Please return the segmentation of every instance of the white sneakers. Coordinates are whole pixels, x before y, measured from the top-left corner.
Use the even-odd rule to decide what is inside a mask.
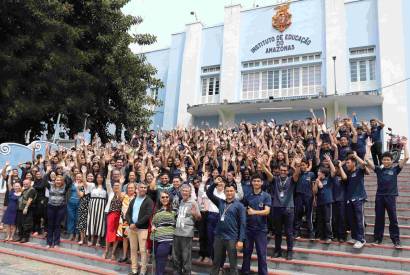
[[[366,241],[363,242],[357,241],[356,242],[353,246],[353,248],[358,249],[360,249],[365,245]]]

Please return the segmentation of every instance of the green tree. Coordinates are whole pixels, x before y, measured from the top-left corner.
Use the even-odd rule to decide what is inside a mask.
[[[48,123],[49,134],[53,133],[52,125],[56,122],[57,114],[62,113],[61,123],[68,128],[70,137],[82,130],[85,117],[88,116],[88,125],[93,133],[98,132],[103,141],[110,137],[106,129],[109,124],[115,124],[118,130],[124,128],[128,130],[148,126],[153,113],[148,106],[161,104],[146,95],[147,88],[161,87],[162,83],[154,77],[156,72],[155,68],[148,64],[144,56],[133,54],[129,48],[130,43],[150,44],[155,42],[155,37],[147,34],[128,34],[131,27],[142,22],[142,18],[123,15],[121,8],[129,1],[82,1],[78,0],[58,1],[44,1],[26,0],[4,3],[0,13],[0,32],[2,39],[0,45],[0,141],[13,141],[22,142],[25,130],[31,130],[31,135],[34,139],[44,127],[42,122]]]

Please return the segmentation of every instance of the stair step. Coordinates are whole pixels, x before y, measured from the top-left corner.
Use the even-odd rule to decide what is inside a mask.
[[[20,249],[12,249],[8,248],[0,247],[0,254],[5,254],[23,258],[41,262],[50,264],[75,270],[73,273],[78,275],[78,271],[82,271],[90,274],[109,275],[115,275],[120,274],[113,271],[109,271],[96,266],[89,265],[76,262],[68,261],[64,260],[61,258],[55,259],[57,258],[45,256],[25,251],[21,251]]]

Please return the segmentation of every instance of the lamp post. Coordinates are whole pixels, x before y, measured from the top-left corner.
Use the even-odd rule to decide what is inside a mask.
[[[333,59],[334,75],[334,94],[336,95],[338,94],[337,89],[336,74],[336,56],[333,56],[332,59]]]
[[[191,11],[190,14],[194,16],[195,16],[196,22],[198,22],[198,18],[196,12],[195,11]]]

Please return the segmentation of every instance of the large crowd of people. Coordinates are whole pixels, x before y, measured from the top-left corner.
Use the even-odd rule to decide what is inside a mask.
[[[282,257],[282,233],[286,236],[287,252],[283,254],[288,260],[292,260],[294,240],[300,238],[321,239],[328,243],[333,241],[346,242],[350,231],[352,247],[359,249],[366,243],[365,237],[364,206],[366,202],[365,175],[374,170],[377,176],[374,240],[378,245],[382,242],[386,209],[390,219],[390,236],[394,246],[401,249],[396,210],[396,199],[398,195],[397,176],[409,158],[406,139],[401,139],[404,146],[404,157],[396,165],[390,152],[382,152],[382,136],[383,122],[376,119],[361,123],[356,116],[337,119],[333,125],[325,125],[326,118],[317,118],[312,110],[312,117],[290,121],[280,125],[273,120],[256,123],[241,123],[236,127],[224,129],[175,129],[171,131],[136,131],[129,142],[102,144],[97,136],[89,143],[82,140],[75,148],[52,150],[47,146],[45,155],[33,155],[33,159],[14,168],[7,163],[2,169],[3,179],[7,182],[6,208],[2,222],[6,232],[5,242],[27,242],[32,235],[46,235],[47,247],[59,248],[62,231],[80,245],[105,246],[103,258],[131,263],[131,274],[146,274],[150,255],[155,255],[155,274],[164,274],[166,267],[171,265],[176,274],[191,274],[193,237],[199,236],[199,260],[211,264],[210,274],[219,274],[225,263],[229,262],[229,274],[237,274],[237,252],[243,251],[242,274],[250,274],[251,254],[256,247],[259,274],[268,274],[266,261],[268,237],[272,233],[275,242],[274,257]],[[116,249],[122,246],[121,258],[117,259]]]

